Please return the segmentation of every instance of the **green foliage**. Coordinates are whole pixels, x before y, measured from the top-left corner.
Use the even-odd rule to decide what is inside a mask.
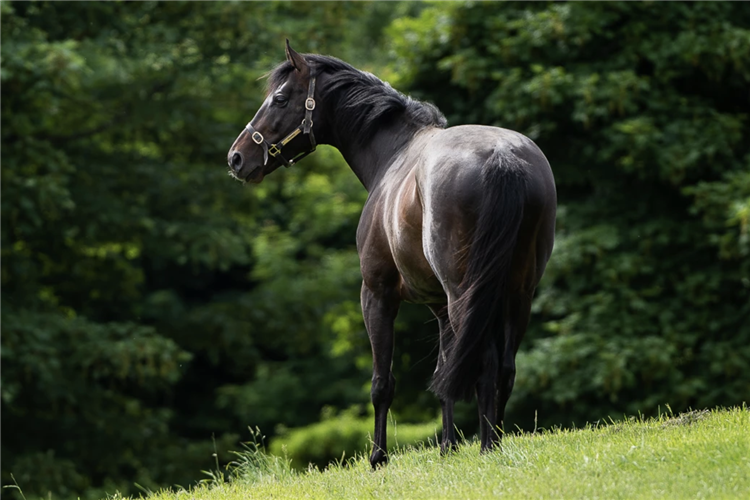
[[[157,456],[178,458],[168,432],[172,410],[152,403],[180,377],[191,357],[172,340],[158,335],[153,328],[132,323],[93,323],[82,318],[66,319],[57,314],[24,312],[4,315],[2,360],[4,385],[2,397],[4,425],[17,432],[7,432],[3,440],[3,451],[28,450],[20,455],[5,454],[11,461],[16,479],[30,492],[53,491],[62,496],[92,488],[92,478],[109,476],[112,470],[132,470],[138,482],[155,485],[153,476],[163,473],[168,464],[152,459]],[[18,432],[27,428],[34,432]]]
[[[324,408],[321,421],[302,428],[288,430],[283,428],[278,436],[271,444],[269,451],[274,455],[287,457],[296,469],[306,469],[310,463],[321,468],[335,461],[342,461],[353,456],[357,453],[363,453],[371,448],[372,423],[373,415],[361,416],[359,407],[353,407],[337,415],[333,414],[333,408]],[[435,443],[440,423],[436,421],[419,424],[397,424],[395,420],[389,418],[388,437],[388,451],[402,447],[428,443],[432,439]]]
[[[434,5],[415,18],[398,19],[388,31],[395,42],[402,82],[412,93],[435,102],[447,115],[451,124],[482,123],[519,130],[533,138],[547,155],[555,173],[560,203],[556,247],[535,302],[530,335],[518,359],[519,371],[511,409],[514,421],[526,426],[537,408],[542,422],[582,422],[601,416],[654,411],[661,402],[680,408],[742,403],[750,392],[750,377],[744,368],[750,360],[750,260],[748,256],[748,216],[750,204],[750,103],[747,92],[750,82],[750,13],[742,5],[725,3],[525,4],[458,3]]]
[[[264,442],[265,437],[258,428],[254,429],[249,429],[252,440],[243,444],[243,450],[235,453],[235,459],[227,467],[229,474],[225,475],[222,471],[218,470],[211,473],[211,485],[223,485],[232,480],[240,477],[249,482],[262,481],[268,479],[279,480],[294,475],[294,470],[291,466],[291,462],[288,458],[266,453]]]
[[[146,488],[195,482],[213,463],[214,433],[219,460],[225,464],[238,444],[238,430],[254,424],[270,430],[277,424],[297,426],[315,422],[323,405],[347,406],[367,401],[366,370],[330,333],[333,323],[351,345],[367,344],[361,323],[341,324],[334,311],[349,310],[360,289],[354,234],[365,192],[334,150],[324,148],[300,166],[251,189],[228,180],[225,161],[226,150],[263,99],[263,75],[282,59],[285,36],[303,51],[329,52],[353,60],[380,57],[381,28],[409,5],[395,8],[375,3],[110,3],[2,2],[2,230],[3,412],[6,436],[2,444],[4,485],[12,472],[27,495],[94,498],[116,490],[133,492],[135,482]]]

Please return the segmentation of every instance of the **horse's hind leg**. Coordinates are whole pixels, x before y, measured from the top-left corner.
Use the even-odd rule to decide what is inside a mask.
[[[453,417],[454,401],[440,398],[442,413],[442,436],[440,448],[442,456],[457,448],[455,430]],[[438,321],[439,327],[439,348],[436,373],[445,361],[446,353],[446,349],[455,334],[448,318],[448,310],[447,306],[435,306],[431,305],[430,308]]]
[[[527,329],[530,315],[533,292],[527,293],[520,293],[511,297],[510,306],[505,324],[505,344],[498,385],[498,416],[500,423],[504,426],[505,409],[513,389],[516,372],[515,358],[519,347]]]
[[[371,466],[374,468],[387,462],[387,414],[394,397],[395,381],[391,370],[394,344],[394,321],[398,311],[400,299],[394,290],[385,289],[374,292],[363,283],[361,294],[361,300],[363,315],[370,340],[373,356],[373,371],[371,397],[375,412],[375,425],[373,441],[373,449],[370,459]]]
[[[499,361],[498,351],[496,343],[493,338],[483,353],[481,373],[476,388],[480,429],[480,452],[489,451],[499,439],[497,427],[497,418]]]
[[[483,365],[483,370],[477,385],[477,395],[480,419],[480,433],[481,451],[487,451],[499,444],[504,423],[505,409],[514,385],[516,372],[515,358],[519,347],[527,328],[530,314],[533,292],[529,294],[522,293],[514,294],[508,301],[509,307],[505,307],[504,338],[499,339],[504,345],[502,350],[498,350],[495,344],[486,350],[482,361]],[[493,370],[496,377],[492,380]]]

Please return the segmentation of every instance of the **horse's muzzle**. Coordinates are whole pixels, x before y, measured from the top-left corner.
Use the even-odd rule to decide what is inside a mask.
[[[243,157],[241,153],[237,151],[230,151],[228,158],[228,163],[233,172],[238,173],[241,169],[243,165],[244,161]]]

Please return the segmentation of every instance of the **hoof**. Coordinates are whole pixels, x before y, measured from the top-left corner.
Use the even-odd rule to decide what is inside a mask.
[[[374,450],[370,458],[370,463],[373,470],[375,470],[379,467],[385,466],[388,462],[388,457],[386,453],[382,450]]]
[[[499,443],[491,442],[488,444],[484,445],[484,444],[480,446],[480,455],[484,455],[492,452],[500,448]]]
[[[440,452],[441,456],[445,456],[452,453],[457,451],[458,447],[456,443],[452,442],[448,442],[450,443],[441,443]]]

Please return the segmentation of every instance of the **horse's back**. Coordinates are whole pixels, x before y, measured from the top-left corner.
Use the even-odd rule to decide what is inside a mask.
[[[465,200],[466,209],[471,208],[472,201],[484,195],[483,168],[509,168],[519,166],[524,170],[527,177],[527,203],[537,203],[556,202],[554,181],[548,161],[536,144],[529,138],[517,132],[505,128],[475,125],[463,125],[445,129],[431,136],[424,150],[424,159],[416,168],[420,190],[424,196],[441,198],[447,196]],[[485,165],[493,155],[504,160],[493,165]]]

